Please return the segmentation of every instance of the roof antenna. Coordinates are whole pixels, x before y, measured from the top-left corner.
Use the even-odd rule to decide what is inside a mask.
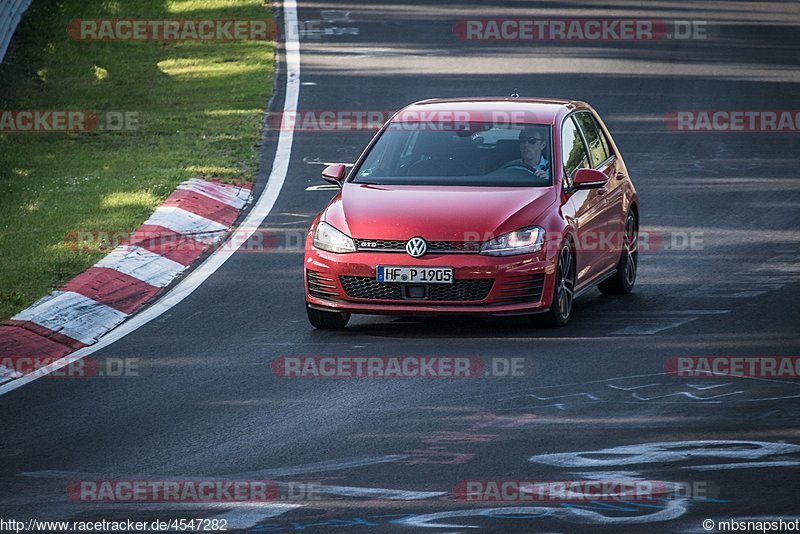
[[[519,95],[516,88],[515,88],[512,94],[511,93],[511,98],[519,98]]]

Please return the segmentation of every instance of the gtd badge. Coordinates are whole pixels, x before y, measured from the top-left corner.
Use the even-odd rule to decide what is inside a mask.
[[[405,248],[408,254],[413,257],[421,257],[426,253],[427,249],[427,243],[423,238],[419,237],[414,237],[407,241]]]
[[[378,244],[377,242],[373,241],[361,241],[359,246],[366,248],[377,248]]]

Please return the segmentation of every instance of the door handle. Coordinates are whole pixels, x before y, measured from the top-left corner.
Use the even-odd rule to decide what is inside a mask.
[[[598,196],[599,195],[601,196],[606,194],[608,190],[606,186],[597,189]]]
[[[616,175],[616,179],[619,180],[621,180],[625,178],[626,176],[627,175],[623,172],[618,172]]]

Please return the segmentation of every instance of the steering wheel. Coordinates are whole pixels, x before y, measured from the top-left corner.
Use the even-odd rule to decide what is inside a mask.
[[[501,167],[502,169],[513,168],[520,168],[528,171],[534,175],[538,170],[528,164],[516,162],[510,162],[512,163],[507,163]]]
[[[409,165],[406,169],[406,174],[410,176],[412,173],[429,172],[434,172],[434,174],[438,174],[445,170],[444,176],[456,176],[460,174],[466,175],[470,174],[470,169],[463,163],[455,159],[444,157],[433,157],[431,158],[417,161]]]

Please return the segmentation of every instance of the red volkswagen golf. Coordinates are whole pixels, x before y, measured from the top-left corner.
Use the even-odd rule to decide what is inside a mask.
[[[408,315],[416,314],[529,315],[553,326],[564,326],[571,317],[573,299],[596,284],[603,293],[630,293],[637,277],[639,208],[636,193],[622,158],[602,119],[584,102],[513,98],[426,100],[408,106],[393,116],[373,139],[348,174],[342,164],[327,166],[322,177],[341,189],[312,223],[306,237],[304,270],[308,318],[314,327],[326,329],[345,328],[352,313]]]

